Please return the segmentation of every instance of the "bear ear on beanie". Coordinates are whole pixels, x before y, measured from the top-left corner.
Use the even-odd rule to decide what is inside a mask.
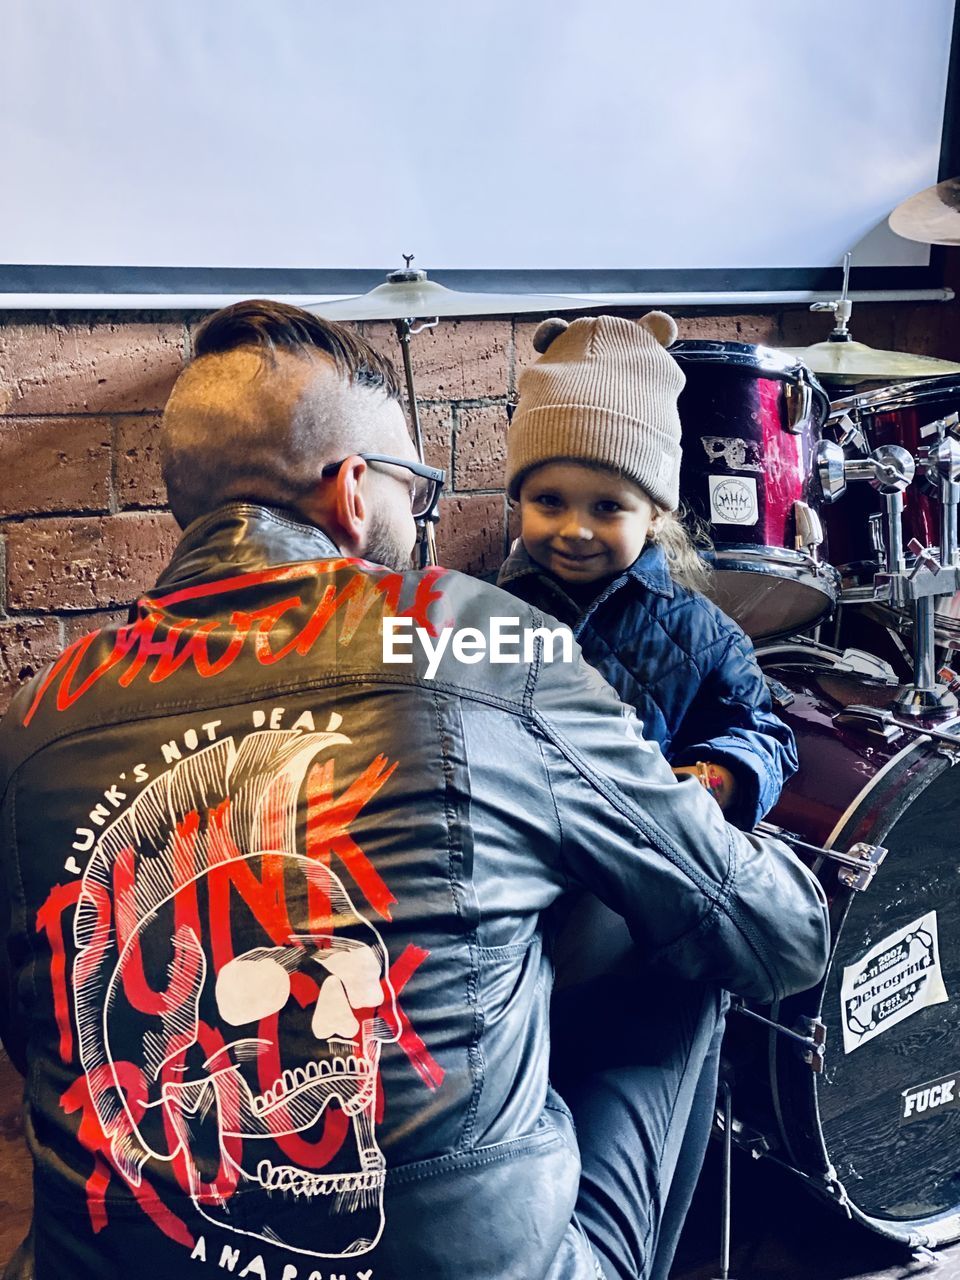
[[[648,331],[665,348],[670,346],[678,337],[678,328],[676,322],[669,314],[658,310],[653,310],[639,319],[638,323]]]
[[[545,320],[540,323],[534,333],[532,342],[535,350],[540,354],[544,354],[555,339],[569,327],[569,322],[559,317],[553,317]]]

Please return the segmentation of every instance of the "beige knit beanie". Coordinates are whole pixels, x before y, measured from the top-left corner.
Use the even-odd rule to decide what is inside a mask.
[[[664,350],[677,338],[677,325],[670,315],[654,310],[636,322],[610,316],[582,318],[569,323],[561,319],[547,319],[535,331],[533,342],[541,357],[519,377],[519,403],[507,433],[507,492],[516,499],[524,475],[533,467],[552,460],[569,459],[611,466],[640,485],[657,505],[673,511],[679,503],[680,429],[677,401],[686,379],[677,362]]]

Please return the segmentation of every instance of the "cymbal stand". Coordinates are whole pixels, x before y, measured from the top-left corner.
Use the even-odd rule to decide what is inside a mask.
[[[938,435],[938,443],[920,450],[919,460],[928,483],[940,491],[941,523],[939,548],[924,547],[914,538],[908,547],[916,556],[914,567],[904,580],[912,604],[914,624],[914,684],[903,693],[895,705],[900,714],[909,716],[954,714],[958,707],[957,697],[949,688],[937,682],[935,655],[935,601],[940,596],[953,596],[960,588],[960,558],[958,554],[957,509],[960,498],[960,444],[952,434],[957,428],[957,413],[922,428],[921,436]]]
[[[828,342],[849,342],[853,340],[848,323],[854,306],[848,295],[849,279],[852,256],[852,252],[846,252],[843,261],[843,283],[840,299],[812,303],[809,308],[811,312],[833,312],[835,319],[835,327],[828,336]]]
[[[899,503],[888,503],[889,555],[885,572],[876,575],[874,589],[876,599],[886,599],[893,605],[911,610],[913,617],[914,680],[894,703],[898,715],[910,717],[952,715],[957,711],[957,698],[946,685],[938,683],[935,660],[935,603],[938,596],[954,596],[960,588],[960,560],[957,536],[957,506],[960,501],[960,442],[946,434],[956,428],[956,414],[923,428],[922,435],[938,434],[938,444],[921,449],[919,460],[927,482],[940,489],[941,511],[940,548],[926,547],[913,538],[907,546],[915,557],[912,569],[906,570],[902,544],[902,490],[898,493]]]
[[[415,323],[415,317],[397,319],[395,323],[398,340],[400,344],[406,384],[410,420],[413,430],[415,445],[420,462],[425,462],[423,438],[413,373],[410,345],[410,337],[439,324],[439,316]],[[438,564],[434,520],[427,520],[422,523],[419,543],[421,568]],[[427,280],[426,272],[410,268],[414,255],[404,255],[406,268],[389,273],[386,278],[388,285]]]
[[[958,562],[958,506],[960,499],[960,414],[954,413],[922,429],[921,436],[937,434],[939,441],[920,457],[930,484],[940,486],[941,506],[941,536],[940,543],[942,564],[950,568]]]

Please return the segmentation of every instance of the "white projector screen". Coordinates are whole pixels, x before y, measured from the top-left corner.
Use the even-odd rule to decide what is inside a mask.
[[[939,180],[955,0],[685,0],[480,0],[460,5],[444,0],[271,0],[95,0],[6,0],[0,42],[0,138],[7,184],[0,219],[0,289],[88,287],[219,288],[246,277],[351,293],[396,265],[405,251],[447,282],[605,288],[735,281],[754,286],[815,279],[853,249],[855,271],[890,284],[924,278],[931,251],[889,232],[885,217],[905,197]]]

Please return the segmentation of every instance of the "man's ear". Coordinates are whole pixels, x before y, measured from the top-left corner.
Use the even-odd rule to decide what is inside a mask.
[[[366,530],[368,505],[365,494],[365,487],[362,482],[368,467],[364,459],[357,455],[351,455],[343,463],[336,474],[332,499],[333,515],[347,544],[343,549],[357,550],[363,541]]]

